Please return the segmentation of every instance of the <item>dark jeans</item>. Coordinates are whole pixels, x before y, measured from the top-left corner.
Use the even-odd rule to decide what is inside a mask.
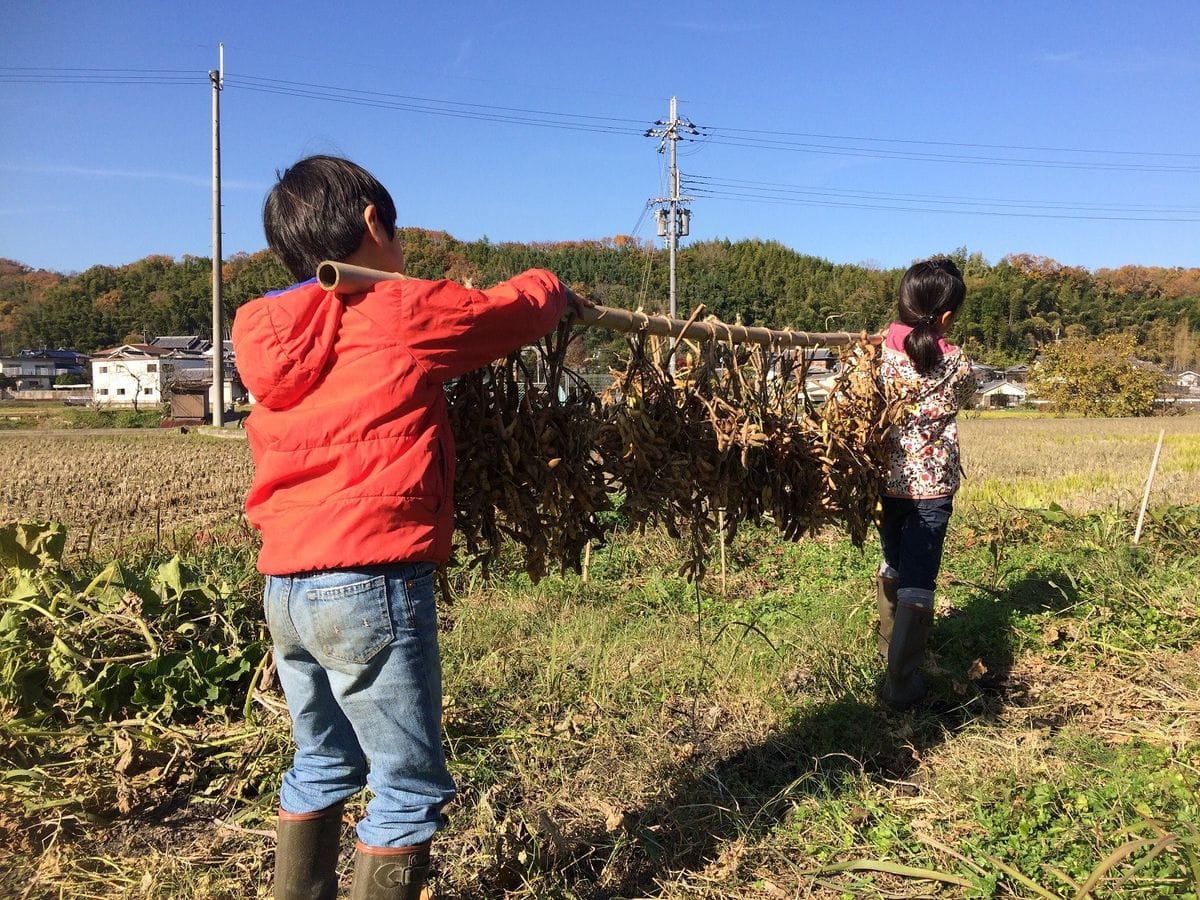
[[[953,496],[929,499],[896,498],[884,496],[882,500],[883,516],[879,527],[884,561],[879,574],[898,580],[898,604],[932,611],[934,593],[947,529],[953,506]]]

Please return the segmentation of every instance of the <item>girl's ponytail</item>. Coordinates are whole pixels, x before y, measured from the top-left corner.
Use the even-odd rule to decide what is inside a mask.
[[[956,311],[965,299],[965,284],[956,265],[948,259],[932,259],[914,264],[902,277],[898,307],[899,321],[913,329],[904,340],[905,351],[917,372],[923,375],[929,373],[940,361],[942,354],[939,344],[941,334],[938,328],[938,321],[944,313]]]

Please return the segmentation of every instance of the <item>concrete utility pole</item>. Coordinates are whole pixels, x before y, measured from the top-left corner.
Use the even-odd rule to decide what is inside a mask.
[[[213,392],[214,400],[212,420],[214,426],[223,427],[224,386],[222,307],[221,197],[220,184],[220,93],[223,87],[223,44],[219,44],[219,68],[208,73],[213,88],[212,101],[213,131],[212,135],[213,167],[212,174],[213,188],[212,283],[213,350]]]
[[[660,138],[659,152],[668,151],[669,163],[670,197],[652,199],[653,204],[665,204],[667,208],[660,208],[655,212],[659,236],[666,238],[669,255],[669,314],[671,318],[676,318],[676,267],[678,238],[689,233],[691,211],[682,203],[691,202],[693,198],[680,195],[679,171],[677,165],[677,146],[681,131],[691,135],[700,135],[699,131],[692,122],[678,117],[676,96],[670,97],[670,112],[668,121],[660,120],[654,124],[661,127],[647,129],[645,136]]]

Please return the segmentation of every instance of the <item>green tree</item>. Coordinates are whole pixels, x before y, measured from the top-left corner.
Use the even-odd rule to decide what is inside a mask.
[[[1074,412],[1094,416],[1142,416],[1150,414],[1163,385],[1163,373],[1134,359],[1136,346],[1132,336],[1120,333],[1095,340],[1071,338],[1043,348],[1043,359],[1033,369],[1032,386],[1041,398],[1051,401],[1058,413]]]

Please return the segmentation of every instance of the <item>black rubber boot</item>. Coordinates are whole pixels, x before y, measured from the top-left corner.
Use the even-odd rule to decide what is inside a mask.
[[[355,862],[351,900],[420,900],[430,867],[430,847],[428,843],[414,847],[392,848],[371,847],[359,841],[356,846]]]
[[[927,690],[924,680],[919,673],[932,625],[932,611],[898,604],[888,651],[887,669],[882,689],[882,699],[895,710],[908,709],[923,699]]]
[[[277,831],[274,884],[274,900],[335,900],[338,888],[337,866],[342,825],[343,804],[339,803],[324,810],[310,813],[295,814],[280,810]]]
[[[876,629],[877,644],[878,650],[885,663],[888,659],[888,651],[893,632],[897,603],[898,580],[877,575],[877,611],[879,620]]]

